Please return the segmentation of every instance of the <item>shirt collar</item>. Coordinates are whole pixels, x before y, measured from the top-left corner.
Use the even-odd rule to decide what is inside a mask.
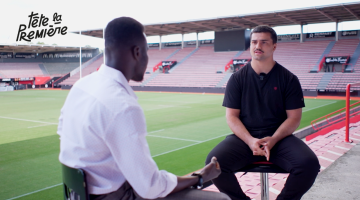
[[[137,99],[137,97],[133,90],[130,86],[127,80],[121,71],[118,70],[108,66],[104,64],[103,63],[98,71],[100,74],[110,78],[115,81],[122,85],[125,90],[126,90],[128,94],[136,99]]]

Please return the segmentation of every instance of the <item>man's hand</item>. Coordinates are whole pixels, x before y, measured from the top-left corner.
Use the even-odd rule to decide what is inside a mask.
[[[259,140],[260,143],[263,147],[263,149],[265,153],[265,155],[264,155],[267,159],[267,161],[269,161],[270,155],[270,150],[272,149],[276,142],[274,141],[272,137],[266,137]]]
[[[248,144],[249,148],[252,150],[253,154],[253,155],[258,156],[266,156],[266,153],[264,149],[264,145],[262,141],[261,140],[256,138],[252,138],[250,142]]]
[[[212,157],[211,162],[203,168],[200,172],[203,178],[203,181],[206,182],[213,179],[218,177],[220,175],[221,171],[220,166],[216,158],[217,157]]]

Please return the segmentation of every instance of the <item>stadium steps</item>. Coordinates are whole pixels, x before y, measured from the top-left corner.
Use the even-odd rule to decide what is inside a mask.
[[[83,62],[81,68],[83,70],[88,66],[95,62],[96,61],[100,58],[104,56],[103,55],[105,54],[101,53],[97,55],[91,59],[86,62]],[[70,76],[72,76],[78,73],[79,73],[80,69],[80,66],[79,66],[70,72]]]
[[[49,74],[44,65],[45,64],[39,64],[39,68],[40,68],[44,75],[49,75]]]
[[[354,53],[350,59],[349,65],[346,67],[345,72],[351,72],[351,70],[356,64],[360,56],[360,43],[359,43]]]
[[[140,86],[144,86],[149,82],[159,75],[159,73],[154,73],[142,83],[141,82]]]
[[[240,56],[244,51],[239,51],[234,57],[234,59]]]
[[[171,67],[173,68],[169,70],[170,73],[182,63],[185,61],[192,55],[200,49],[198,48],[195,49],[186,56],[179,62],[173,67]]]
[[[332,78],[335,74],[336,73],[332,73],[328,72],[326,74],[325,72],[317,87],[318,90],[324,90],[328,87],[327,86],[331,80]]]
[[[167,57],[166,56],[165,60],[169,59],[180,51],[182,49],[178,49],[175,51]]]
[[[227,81],[228,83],[229,78],[231,77],[232,73],[226,73],[226,74],[220,82],[214,87],[219,88],[221,88]]]
[[[318,71],[318,67],[321,62],[323,58],[324,57],[329,54],[335,45],[336,41],[331,41],[326,48],[323,53],[320,57],[317,63],[310,72],[317,73]]]

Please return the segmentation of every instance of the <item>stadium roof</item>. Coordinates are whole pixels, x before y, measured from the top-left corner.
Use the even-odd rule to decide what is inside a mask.
[[[62,46],[42,45],[25,45],[15,44],[11,45],[7,44],[5,45],[0,44],[0,52],[16,52],[31,53],[35,53],[54,52],[73,51],[79,51],[80,49],[80,47],[72,47]],[[90,50],[95,49],[97,48],[91,47],[82,47],[82,50]]]
[[[208,19],[184,21],[180,22],[173,22],[157,24],[149,24],[145,25],[145,32],[147,36],[176,34],[212,31],[220,31],[253,28],[259,25],[267,25],[272,27],[277,26],[309,24],[332,22],[336,22],[360,20],[360,2],[356,2],[352,3],[336,4],[317,7],[312,7],[295,9],[251,14],[235,16],[231,16]],[[102,38],[103,36],[103,29],[96,29],[92,30],[85,30],[80,34]],[[73,33],[80,33],[78,31]]]

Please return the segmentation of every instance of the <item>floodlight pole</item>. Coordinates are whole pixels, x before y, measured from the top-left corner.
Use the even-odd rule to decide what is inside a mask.
[[[339,36],[338,27],[339,23],[337,19],[335,26],[336,24],[336,30],[335,37],[335,41],[338,41],[339,40]]]
[[[81,43],[80,46],[80,80],[82,77],[82,54]],[[81,29],[80,31],[80,38],[81,36]]]
[[[198,36],[198,32],[196,32],[196,48],[199,48],[199,41]]]
[[[184,46],[184,33],[182,33],[182,40],[181,47],[183,50]]]
[[[300,27],[301,28],[300,35],[300,43],[303,43],[303,24],[301,24]]]

